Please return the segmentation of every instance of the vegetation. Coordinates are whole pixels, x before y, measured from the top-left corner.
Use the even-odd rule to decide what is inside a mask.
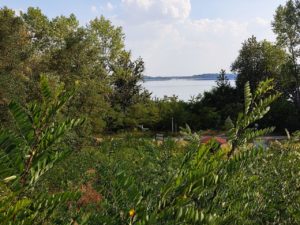
[[[53,167],[54,163],[66,155],[66,147],[58,146],[59,141],[67,131],[81,124],[84,121],[80,119],[69,119],[61,121],[57,118],[58,113],[68,100],[72,97],[73,93],[63,92],[63,86],[58,86],[53,92],[50,88],[46,77],[41,77],[41,87],[42,101],[33,103],[24,108],[17,103],[13,102],[9,103],[9,109],[14,119],[16,126],[15,131],[1,130],[0,135],[1,175],[0,173],[1,197],[0,195],[1,215],[0,220],[1,224],[30,224],[36,221],[41,221],[49,217],[54,208],[60,203],[65,202],[73,195],[66,193],[51,195],[46,195],[42,194],[30,198],[30,194],[34,189],[36,183],[43,174]]]
[[[249,140],[270,130],[254,130],[248,127],[266,114],[271,103],[280,96],[277,94],[266,95],[273,90],[272,80],[261,82],[255,92],[250,92],[249,83],[245,87],[245,110],[230,131],[230,145],[222,147],[213,141],[199,145],[200,138],[188,129],[185,133],[188,142],[174,139],[168,139],[161,143],[148,138],[139,138],[128,135],[115,139],[103,140],[99,146],[84,147],[61,160],[53,169],[49,170],[61,155],[61,145],[57,145],[60,137],[69,129],[81,123],[83,120],[65,120],[56,116],[72,94],[62,93],[59,84],[55,91],[51,91],[47,78],[42,76],[41,89],[43,98],[42,103],[29,105],[28,114],[14,103],[10,103],[10,109],[17,123],[17,132],[1,132],[1,164],[3,173],[1,187],[2,193],[1,200],[2,222],[16,224],[21,223],[70,224],[160,224],[192,224],[196,223],[207,224],[239,223],[256,224],[272,223],[277,224],[299,224],[299,182],[298,175],[299,151],[297,134],[285,143],[275,143],[266,150],[247,144]],[[284,181],[279,189],[274,179]],[[31,139],[36,145],[25,145],[24,141],[31,143]],[[275,166],[280,158],[280,168]],[[38,124],[45,124],[41,128]],[[271,188],[275,193],[270,193]],[[81,194],[77,195],[79,189]]]
[[[17,16],[14,11],[5,7],[0,10],[0,169],[0,224],[141,224],[300,224],[300,172],[299,115],[299,71],[298,67],[299,49],[299,1],[290,0],[283,6],[279,6],[274,17],[273,27],[278,40],[276,44],[252,37],[244,42],[237,58],[232,65],[232,70],[237,73],[236,87],[232,87],[228,81],[225,70],[221,70],[215,88],[186,102],[179,100],[175,95],[161,99],[151,99],[151,93],[142,88],[144,65],[142,58],[133,59],[130,52],[125,49],[123,31],[103,17],[97,18],[85,26],[80,26],[74,14],[48,19],[39,8],[31,8]],[[205,129],[214,129],[216,133],[225,133],[226,144],[221,144],[215,136],[206,142],[202,136]],[[287,139],[267,143],[259,137],[273,132],[286,133]],[[154,139],[154,132],[164,132],[164,139]],[[171,130],[176,132],[168,136]]]
[[[245,103],[244,112],[239,114],[235,124],[232,125],[228,132],[228,136],[232,144],[231,150],[228,154],[229,158],[233,154],[237,147],[240,147],[260,136],[265,135],[274,131],[274,127],[262,129],[258,129],[254,127],[250,127],[253,123],[262,118],[269,112],[271,103],[273,103],[280,95],[280,93],[277,93],[266,96],[269,92],[274,90],[273,80],[267,80],[259,83],[257,88],[255,92],[251,94],[250,85],[247,81],[244,90],[244,98]]]
[[[298,23],[299,19],[300,5],[299,1],[288,0],[285,6],[279,6],[276,12],[274,19],[273,25],[274,31],[277,36],[277,40],[278,44],[288,50],[288,57],[286,69],[289,76],[285,78],[287,85],[290,89],[290,94],[295,104],[299,108],[300,104],[299,75],[299,70],[298,66],[299,54],[300,36]]]

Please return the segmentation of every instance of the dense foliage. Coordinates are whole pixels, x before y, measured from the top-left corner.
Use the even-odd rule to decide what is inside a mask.
[[[142,126],[154,131],[172,131],[172,119],[174,131],[179,131],[180,127],[190,124],[192,130],[217,129],[223,129],[227,118],[237,119],[237,112],[242,109],[243,101],[243,87],[248,80],[251,88],[256,88],[259,82],[268,78],[275,79],[276,89],[283,94],[269,114],[271,115],[258,123],[263,127],[275,125],[278,132],[284,133],[284,128],[295,130],[300,126],[298,100],[298,79],[299,73],[297,67],[298,47],[296,39],[298,30],[292,24],[297,18],[298,2],[289,1],[285,7],[281,7],[277,10],[273,25],[275,32],[278,36],[278,44],[274,44],[267,41],[259,41],[253,36],[243,43],[239,55],[232,65],[232,71],[238,74],[235,88],[229,85],[225,70],[221,70],[220,75],[213,89],[201,95],[193,97],[187,102],[183,102],[175,96],[167,96],[163,99],[151,100],[151,94],[140,85],[143,81],[144,63],[141,58],[133,59],[130,52],[125,49],[124,41],[125,37],[121,28],[112,25],[110,21],[102,17],[94,19],[84,26],[80,26],[74,14],[67,16],[60,16],[50,19],[37,8],[31,8],[17,16],[14,11],[7,8],[0,9],[0,46],[1,50],[0,63],[0,114],[1,126],[11,126],[11,119],[8,112],[8,105],[12,100],[24,104],[41,97],[38,91],[38,84],[41,74],[47,75],[53,82],[63,82],[66,88],[71,88],[76,81],[78,94],[65,111],[72,117],[86,117],[85,127],[76,131],[76,142],[80,142],[82,136],[99,136],[99,134],[138,129]],[[294,13],[285,16],[287,9]],[[290,32],[296,37],[290,37],[286,32]],[[287,37],[294,38],[290,41]]]
[[[16,16],[14,11],[4,7],[0,12],[1,55],[0,64],[0,81],[1,122],[6,123],[9,119],[5,106],[12,100],[16,100],[22,103],[28,103],[30,100],[40,98],[39,93],[35,91],[38,85],[40,75],[43,73],[50,77],[55,82],[63,82],[66,88],[71,88],[76,81],[78,88],[78,93],[75,100],[67,109],[69,115],[79,117],[87,117],[84,133],[95,134],[105,129],[110,130],[122,129],[134,126],[126,118],[137,104],[146,104],[149,100],[148,93],[140,87],[144,67],[142,59],[132,60],[131,53],[125,50],[124,43],[124,35],[120,27],[116,27],[103,17],[95,19],[84,27],[79,26],[79,22],[73,14],[68,17],[60,16],[50,20],[38,8],[30,8],[20,16]]]
[[[257,130],[249,127],[268,112],[270,104],[280,95],[273,90],[272,79],[260,82],[256,91],[251,92],[249,82],[245,86],[244,91],[245,95],[244,112],[240,114],[236,122],[229,131],[228,145],[222,147],[213,140],[205,144],[199,144],[200,137],[189,129],[184,133],[186,141],[179,139],[167,139],[162,142],[143,137],[135,137],[128,135],[102,140],[98,146],[84,147],[68,155],[53,168],[54,163],[66,152],[66,146],[57,144],[66,131],[82,123],[82,120],[65,120],[62,108],[74,93],[64,92],[62,86],[58,85],[52,90],[46,77],[42,77],[40,83],[42,100],[38,103],[29,104],[26,108],[12,102],[9,108],[16,123],[16,131],[2,131],[0,136],[1,158],[1,222],[11,224],[79,224],[219,224],[264,224],[268,223],[279,224],[299,224],[299,184],[299,133],[289,138],[289,142],[275,143],[269,147],[251,146],[253,138],[268,133],[271,129]],[[278,189],[275,179],[282,183]],[[80,190],[80,197],[76,194]]]
[[[47,219],[56,206],[76,196],[67,192],[61,194],[57,193],[50,195],[42,193],[36,196],[34,189],[40,177],[53,167],[54,163],[63,158],[66,154],[68,150],[67,146],[58,145],[62,138],[66,132],[83,123],[83,119],[70,119],[62,120],[58,118],[60,111],[69,99],[73,96],[74,92],[65,92],[61,85],[51,90],[47,77],[42,77],[40,85],[42,98],[41,102],[34,102],[24,107],[15,102],[9,103],[9,110],[15,122],[15,130],[0,130],[0,164],[1,168],[0,179],[1,194],[0,197],[0,209],[1,213],[0,220],[0,224],[28,224],[37,223]]]

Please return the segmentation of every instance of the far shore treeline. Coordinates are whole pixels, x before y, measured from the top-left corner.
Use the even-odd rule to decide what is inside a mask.
[[[193,80],[217,80],[219,76],[219,74],[213,73],[210,73],[206,74],[202,74],[190,76],[144,76],[144,81],[161,81],[175,79]],[[236,75],[234,74],[226,74],[228,80],[234,80],[236,79]]]
[[[103,17],[96,18],[84,26],[80,25],[75,15],[65,16],[58,16],[52,19],[48,18],[39,8],[30,8],[18,15],[11,9],[5,7],[0,10],[0,117],[1,127],[12,126],[11,118],[8,112],[7,105],[13,100],[23,104],[40,99],[38,84],[42,75],[49,78],[53,87],[63,82],[65,90],[72,88],[76,82],[77,88],[74,99],[66,106],[62,112],[74,117],[86,119],[84,127],[75,133],[80,136],[90,136],[106,133],[135,130],[142,125],[152,131],[166,132],[171,131],[171,123],[172,117],[177,130],[188,123],[193,130],[216,129],[221,131],[224,127],[226,119],[236,120],[237,114],[243,107],[243,87],[248,80],[253,90],[259,82],[268,78],[273,78],[276,83],[276,90],[282,92],[282,97],[274,103],[271,111],[263,120],[259,121],[259,127],[265,127],[271,125],[276,126],[276,132],[283,133],[285,128],[292,131],[300,127],[299,115],[300,105],[299,82],[299,55],[300,39],[299,28],[284,22],[286,11],[279,7],[272,25],[277,38],[277,43],[272,43],[266,40],[259,41],[253,36],[243,42],[239,54],[231,66],[231,72],[237,74],[236,87],[232,87],[227,81],[226,72],[222,70],[218,76],[217,87],[210,91],[184,102],[172,95],[160,100],[153,100],[150,93],[142,87],[141,83],[144,79],[144,63],[142,58],[134,59],[130,51],[126,50],[124,42],[125,36],[121,27],[114,26],[111,22]]]

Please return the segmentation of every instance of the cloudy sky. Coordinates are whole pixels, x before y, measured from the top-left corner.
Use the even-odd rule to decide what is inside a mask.
[[[254,34],[259,39],[275,40],[271,25],[275,10],[280,4],[284,4],[286,0],[53,0],[49,1],[43,0],[0,0],[0,7],[7,6],[16,10],[26,10],[28,6],[35,6],[41,8],[50,18],[61,14],[66,15],[74,13],[80,21],[82,25],[86,24],[89,20],[101,15],[112,20],[115,25],[122,26],[126,37],[126,47],[132,51],[134,57],[140,56],[144,59],[146,67],[146,75],[163,75],[167,76],[174,75],[188,75],[217,72],[222,68],[229,70],[231,64],[236,57],[243,41]]]

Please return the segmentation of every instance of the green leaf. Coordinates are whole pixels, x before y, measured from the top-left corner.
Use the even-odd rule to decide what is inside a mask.
[[[248,114],[250,107],[252,103],[252,96],[250,87],[250,83],[248,82],[246,82],[244,90],[244,94],[245,108],[245,112],[244,112],[246,116]]]

